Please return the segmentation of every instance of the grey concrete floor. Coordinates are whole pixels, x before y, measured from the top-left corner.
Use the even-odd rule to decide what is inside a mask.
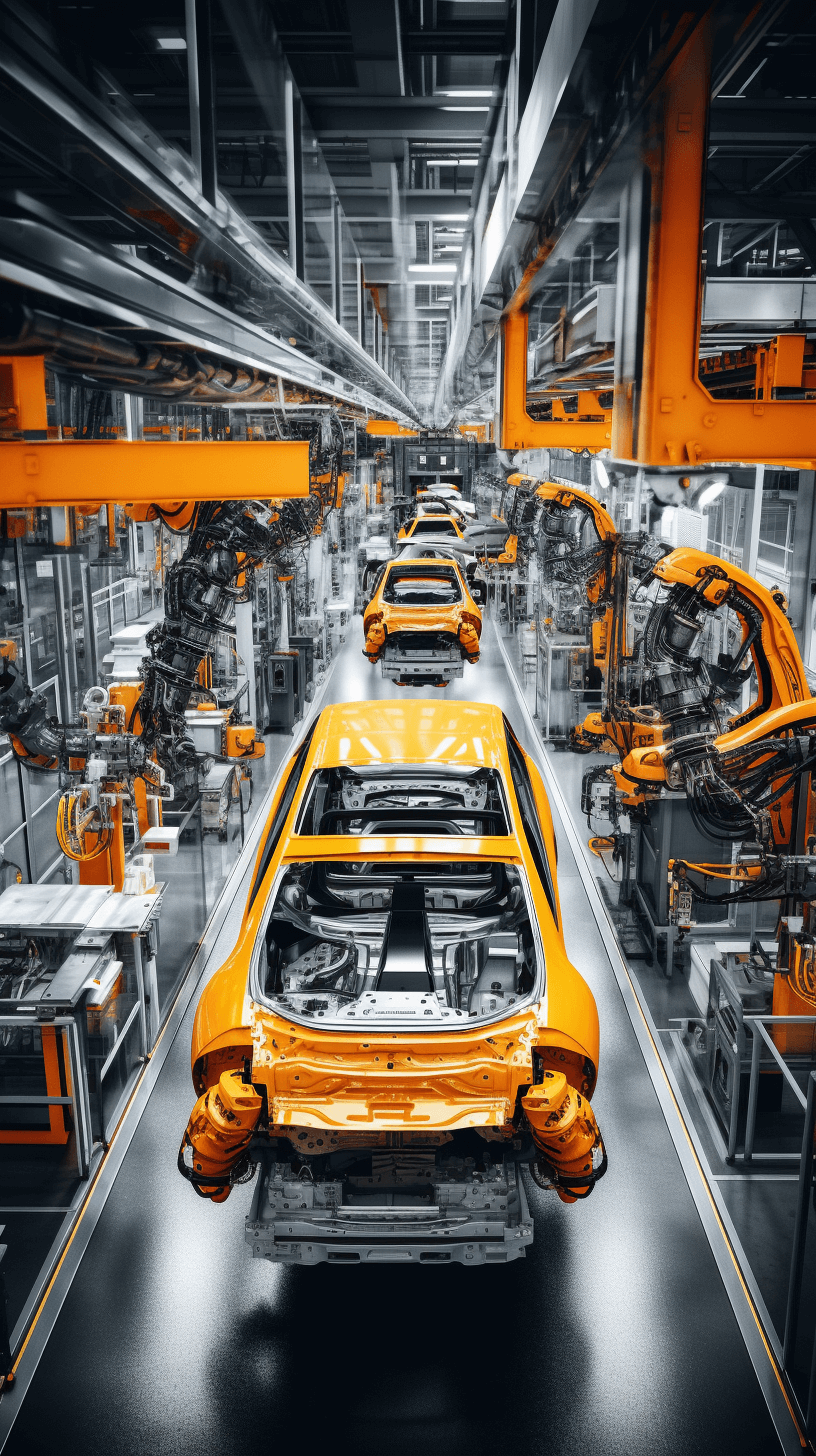
[[[780,1447],[585,896],[582,874],[561,834],[559,877],[568,950],[596,993],[603,1033],[597,1108],[610,1156],[610,1173],[586,1203],[568,1207],[531,1186],[537,1236],[527,1259],[506,1267],[410,1266],[279,1268],[250,1260],[242,1236],[252,1187],[240,1187],[218,1208],[199,1200],[175,1169],[177,1149],[194,1097],[188,1071],[193,1005],[187,1011],[82,1260],[6,1445],[9,1456],[33,1456],[60,1448],[88,1456],[225,1456],[240,1451],[346,1449],[363,1456],[524,1452],[532,1456],[766,1456]],[[356,700],[405,694],[478,699],[501,704],[524,740],[525,731],[497,644],[488,630],[482,662],[447,690],[394,690],[360,655],[359,623],[354,625],[330,683],[328,700]],[[228,912],[211,967],[226,956],[240,924],[248,870]]]

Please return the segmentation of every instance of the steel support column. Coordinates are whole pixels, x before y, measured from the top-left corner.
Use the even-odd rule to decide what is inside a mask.
[[[194,12],[193,38],[194,50],[188,49],[188,65],[192,79],[190,86],[191,128],[195,119],[198,134],[192,139],[193,155],[197,160],[202,195],[213,207],[216,203],[217,191],[217,155],[214,65],[213,61],[211,0],[188,0],[188,13]],[[195,117],[193,99],[195,97]]]
[[[289,262],[299,279],[305,280],[305,235],[303,189],[302,129],[301,100],[295,93],[292,81],[288,79],[285,84],[285,103],[289,252]]]

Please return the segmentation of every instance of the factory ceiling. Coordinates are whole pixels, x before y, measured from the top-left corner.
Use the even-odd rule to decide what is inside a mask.
[[[715,33],[703,258],[707,280],[810,275],[816,260],[816,99],[812,80],[816,34],[807,0],[773,0],[750,11],[736,2],[694,7],[602,0],[241,0],[146,0],[138,6],[0,0],[0,191],[0,255],[15,307],[61,292],[63,317],[155,342],[157,337],[310,390],[444,426],[454,416],[486,419],[492,413],[497,320],[524,288],[530,308],[531,392],[547,395],[558,385],[611,387],[614,347],[609,321],[617,269],[620,198],[643,145],[642,116],[687,28],[710,9]],[[746,329],[722,327],[727,295],[719,292],[718,334],[740,341]],[[79,267],[81,249],[97,253],[92,269]]]
[[[341,316],[321,269],[331,248],[332,209],[338,209],[344,272],[360,257],[364,287],[388,337],[388,368],[421,412],[428,411],[447,342],[451,283],[458,265],[474,181],[494,128],[509,52],[515,37],[507,0],[304,0],[248,0],[241,4],[185,5],[185,0],[150,0],[135,7],[106,4],[58,5],[36,1],[26,11],[41,22],[65,69],[138,125],[141,116],[162,140],[195,157],[189,90],[188,12],[210,13],[217,185],[280,257],[296,264],[288,202],[284,92],[294,94],[304,165],[304,234],[299,274]],[[78,188],[51,178],[44,194],[79,225],[100,232],[118,247],[136,240],[97,196],[92,207]],[[6,183],[43,198],[42,178],[28,172],[21,150],[6,165]]]

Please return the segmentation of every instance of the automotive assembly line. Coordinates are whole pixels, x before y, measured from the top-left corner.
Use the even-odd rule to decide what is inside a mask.
[[[238,1183],[223,1208],[195,1198],[174,1172],[179,1140],[191,1107],[190,1052],[196,996],[191,997],[150,1093],[133,1112],[140,1117],[70,1283],[60,1315],[42,1314],[54,1332],[31,1335],[43,1347],[33,1384],[5,1447],[9,1451],[38,1450],[51,1436],[46,1391],[59,1390],[65,1443],[116,1444],[121,1405],[129,1411],[129,1441],[134,1449],[171,1421],[180,1448],[217,1452],[226,1440],[260,1439],[272,1420],[282,1435],[298,1430],[311,1381],[305,1366],[292,1366],[285,1348],[307,1336],[309,1292],[279,1283],[314,1278],[312,1268],[288,1268],[277,1277],[265,1258],[251,1259],[243,1233],[256,1234],[254,1201],[262,1187]],[[619,1387],[636,1388],[652,1411],[649,1437],[670,1440],[687,1419],[690,1400],[707,1411],[714,1440],[736,1440],[746,1452],[773,1449],[777,1437],[744,1342],[608,961],[565,830],[558,822],[561,911],[569,954],[586,968],[605,1034],[606,1073],[616,1086],[627,1083],[625,1106],[608,1088],[597,1103],[605,1134],[616,1150],[609,1172],[586,1205],[591,1222],[571,1231],[575,1210],[558,1203],[562,1214],[553,1224],[552,1195],[527,1184],[536,1233],[514,1287],[494,1288],[506,1308],[511,1356],[534,1365],[553,1415],[552,1441],[567,1444],[578,1430],[590,1446],[606,1440],[625,1450],[631,1439],[630,1415],[616,1403]],[[347,1417],[348,1439],[370,1451],[386,1439],[398,1450],[438,1440],[439,1426],[465,1440],[533,1439],[536,1411],[476,1413],[480,1381],[460,1340],[432,1354],[425,1342],[428,1286],[411,1293],[389,1265],[332,1274],[345,1282],[328,1296],[348,1303],[348,1337],[362,1341],[385,1295],[398,1293],[410,1303],[405,1321],[393,1332],[391,1355],[400,1372],[373,1401],[354,1399]],[[563,1377],[547,1355],[551,1325],[543,1306],[557,1309],[593,1370],[593,1398],[578,1417],[563,1399]],[[339,656],[325,696],[369,694],[379,701],[401,703],[404,695],[369,669],[354,639]],[[227,960],[236,942],[255,869],[258,842],[249,840],[230,905],[203,969],[204,980]],[[512,716],[526,745],[533,747],[497,641],[490,635],[480,692]],[[584,1253],[590,1244],[621,1260],[619,1297],[598,1300],[597,1272]],[[440,1295],[453,1301],[464,1326],[484,1309],[485,1287],[467,1283]],[[82,1374],[87,1361],[104,1374],[108,1398],[89,1427]],[[224,1384],[217,1374],[225,1340],[251,1342],[251,1362]],[[662,1369],[643,1370],[646,1312],[651,1338],[670,1351],[676,1377],[668,1387]],[[345,1371],[327,1368],[322,1409],[348,1397]],[[415,1407],[415,1390],[435,1377],[443,1388],[427,1412]],[[459,682],[435,693],[435,703],[460,702],[463,686]],[[200,1397],[178,1409],[173,1392],[179,1380]],[[677,1305],[696,1310],[682,1334],[674,1319]],[[190,1261],[208,1271],[206,1292],[196,1287]],[[151,1401],[133,1403],[134,1386],[152,1390]],[[648,1148],[653,1173],[642,1180],[644,1146]],[[391,1157],[386,1148],[379,1156],[384,1182]],[[130,1231],[124,1265],[120,1253],[124,1228]],[[282,1360],[288,1375],[282,1384],[273,1374]],[[655,1285],[666,1291],[659,1308],[654,1303]],[[473,1181],[484,1193],[485,1177],[474,1173]],[[612,1187],[613,1210],[601,1201]],[[205,1371],[217,1398],[200,1382]],[[480,1272],[462,1269],[469,1282]]]
[[[620,7],[610,0],[305,1],[168,0],[125,7],[0,0],[0,1283],[0,1452],[213,1453],[282,1441],[392,1452],[756,1453],[816,1451],[816,323],[811,14],[800,2]]]

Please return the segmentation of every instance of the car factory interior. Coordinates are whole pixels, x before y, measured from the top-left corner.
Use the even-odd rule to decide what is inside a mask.
[[[212,1456],[339,1444],[357,1455],[789,1456],[816,1446],[816,23],[801,0],[139,0],[0,0],[0,1450],[11,1456]],[[491,1308],[502,1313],[498,1345],[475,1349]]]

